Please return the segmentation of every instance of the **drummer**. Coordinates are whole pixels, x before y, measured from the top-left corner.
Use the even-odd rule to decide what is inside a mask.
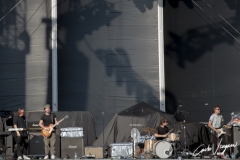
[[[169,132],[168,134],[169,130],[167,126],[168,124],[168,122],[166,118],[161,118],[160,120],[160,124],[156,129],[157,131],[158,132],[153,135],[155,136],[157,140],[162,140],[164,139],[168,136]]]

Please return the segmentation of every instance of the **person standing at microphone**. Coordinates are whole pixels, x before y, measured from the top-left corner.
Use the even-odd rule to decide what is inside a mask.
[[[154,136],[155,136],[157,140],[161,140],[165,139],[168,135],[169,130],[167,126],[168,124],[168,122],[166,118],[161,118],[160,121],[160,125],[155,129],[159,132],[157,133],[155,133]]]

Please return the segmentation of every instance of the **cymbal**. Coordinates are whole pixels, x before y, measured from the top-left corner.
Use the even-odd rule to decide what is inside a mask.
[[[155,129],[149,127],[146,127],[142,128],[142,131],[147,132],[157,133],[159,132]]]
[[[177,122],[177,124],[180,124],[189,123],[189,121],[181,121]]]

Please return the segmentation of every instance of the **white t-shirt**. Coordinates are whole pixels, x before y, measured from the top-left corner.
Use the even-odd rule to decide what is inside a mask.
[[[215,128],[219,128],[222,127],[222,124],[224,120],[222,116],[223,115],[219,115],[213,114],[209,117],[211,118],[208,120],[212,122],[212,126]]]

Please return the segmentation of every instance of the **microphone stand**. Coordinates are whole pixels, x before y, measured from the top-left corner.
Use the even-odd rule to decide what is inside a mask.
[[[187,148],[186,131],[186,114],[189,112],[184,111],[180,111],[178,112],[184,113],[184,118],[185,116],[183,123],[183,128],[184,132],[183,130],[184,138],[184,150],[182,152],[182,156],[186,156],[186,158],[188,154],[187,154],[189,151]]]

